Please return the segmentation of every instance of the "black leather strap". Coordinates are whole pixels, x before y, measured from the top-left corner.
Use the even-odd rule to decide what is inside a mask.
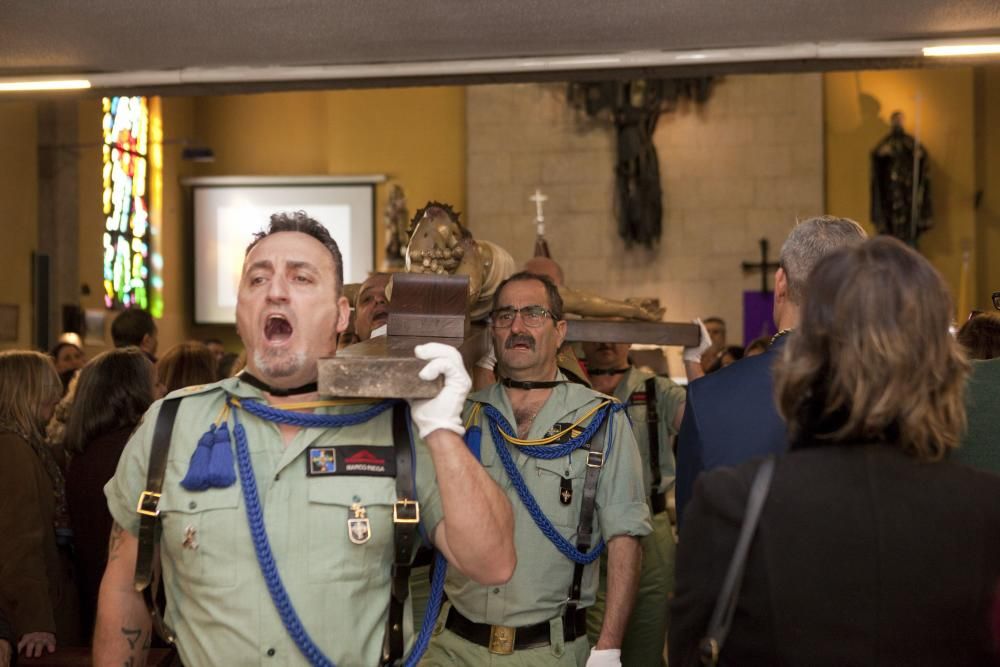
[[[662,480],[660,464],[659,436],[658,425],[659,420],[657,408],[657,401],[655,377],[650,377],[645,382],[646,395],[645,400],[646,404],[648,437],[650,464],[652,471],[652,487],[654,494],[658,491]]]
[[[739,536],[705,635],[699,643],[698,653],[701,664],[711,666],[717,665],[723,645],[730,629],[744,574],[747,556],[758,524],[764,503],[768,494],[775,467],[775,458],[771,456],[763,461],[755,473],[748,496],[746,513],[744,517]]]
[[[396,487],[397,501],[394,507],[394,556],[388,617],[382,652],[382,665],[393,665],[402,662],[404,648],[403,624],[406,600],[409,594],[409,581],[412,561],[418,544],[419,506],[417,502],[413,466],[412,442],[409,425],[410,418],[406,403],[400,402],[393,407],[393,439],[396,463]]]
[[[491,624],[477,623],[468,619],[452,606],[444,626],[463,639],[481,646],[489,647],[492,628]],[[532,625],[516,628],[513,650],[531,649],[551,645],[550,620]],[[568,643],[586,634],[586,609],[577,609],[572,612],[567,612],[563,618],[563,640]]]
[[[599,475],[604,463],[604,449],[605,435],[610,419],[610,415],[588,444],[581,448],[587,452],[587,465],[584,481],[578,532],[577,549],[584,554],[589,551],[592,545],[594,512],[596,504],[596,497]],[[582,578],[585,565],[581,563],[575,563],[573,578],[568,596],[567,613],[574,613],[580,602],[581,596]]]
[[[159,512],[158,505],[162,489],[173,426],[181,399],[173,398],[163,402],[155,425],[148,464],[146,486],[137,504],[137,511],[140,515],[138,546],[134,579],[134,589],[142,593],[156,632],[167,644],[172,644],[175,638],[173,631],[164,623],[156,602],[159,580],[154,581],[154,560],[159,528]]]

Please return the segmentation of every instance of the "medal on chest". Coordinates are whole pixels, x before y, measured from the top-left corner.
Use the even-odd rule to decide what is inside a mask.
[[[366,510],[364,506],[358,503],[351,504],[349,512],[354,514],[347,519],[348,536],[351,542],[355,544],[363,544],[370,540],[371,536],[370,522],[366,515]]]

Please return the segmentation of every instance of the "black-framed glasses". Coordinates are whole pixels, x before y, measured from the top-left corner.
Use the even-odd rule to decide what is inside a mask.
[[[510,328],[519,313],[525,326],[533,328],[539,327],[543,325],[547,317],[555,318],[549,310],[539,305],[532,305],[519,308],[515,308],[511,307],[501,308],[492,312],[490,317],[492,325],[496,328]]]
[[[1000,310],[1000,291],[996,291],[992,293],[992,301],[995,309]]]

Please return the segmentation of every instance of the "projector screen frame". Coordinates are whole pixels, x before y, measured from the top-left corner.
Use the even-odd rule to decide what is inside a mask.
[[[192,258],[184,272],[189,281],[189,320],[193,325],[203,327],[230,327],[235,323],[198,319],[198,287],[196,281],[196,255],[198,248],[195,208],[196,192],[200,189],[295,187],[347,187],[366,186],[370,189],[371,205],[371,241],[370,254],[372,270],[376,269],[377,249],[377,186],[386,182],[387,176],[379,174],[348,176],[220,176],[183,178],[180,182],[185,189],[186,226],[187,238],[185,244],[186,256]],[[266,226],[267,220],[261,220],[261,227]],[[349,277],[345,275],[345,282],[350,282]]]

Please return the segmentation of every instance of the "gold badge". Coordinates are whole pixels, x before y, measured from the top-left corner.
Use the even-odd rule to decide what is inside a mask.
[[[371,538],[370,526],[370,522],[366,515],[366,510],[364,506],[358,503],[353,503],[350,509],[354,516],[348,518],[347,522],[349,539],[355,544],[364,544]]]

